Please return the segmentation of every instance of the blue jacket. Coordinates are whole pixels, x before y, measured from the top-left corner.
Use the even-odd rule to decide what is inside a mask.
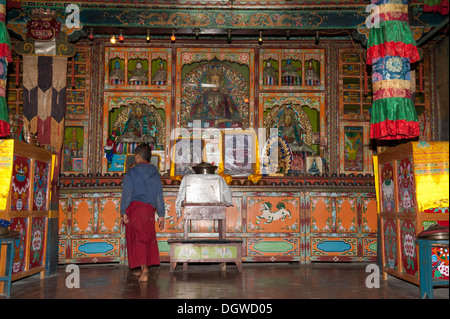
[[[138,201],[150,204],[155,208],[159,217],[163,217],[165,214],[165,207],[162,190],[162,186],[159,173],[154,165],[146,163],[140,163],[131,168],[125,175],[123,182],[121,205],[120,209],[122,214],[125,214],[128,206],[134,201]]]

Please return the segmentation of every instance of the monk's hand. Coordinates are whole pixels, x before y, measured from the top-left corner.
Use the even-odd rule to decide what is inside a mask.
[[[159,228],[162,229],[164,229],[165,225],[165,218],[163,217],[158,217]]]
[[[124,224],[128,224],[129,222],[128,216],[125,214],[122,215],[122,220]]]

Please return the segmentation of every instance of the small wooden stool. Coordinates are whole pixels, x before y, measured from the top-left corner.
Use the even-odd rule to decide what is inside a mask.
[[[205,262],[212,263],[217,262],[222,264],[222,271],[226,271],[226,262],[235,262],[239,272],[242,272],[242,240],[236,239],[186,239],[169,239],[168,242],[170,245],[170,272],[174,271],[178,263],[183,263],[183,271],[187,271],[187,263],[192,262],[202,263]]]
[[[438,286],[449,285],[449,280],[437,279],[433,279],[432,274],[432,267],[431,269],[432,261],[432,245],[449,246],[449,240],[442,240],[422,238],[418,238],[417,241],[419,245],[419,265],[420,287],[420,298],[423,299],[427,298],[429,299],[433,299],[433,287]]]
[[[0,277],[0,281],[4,281],[3,293],[0,295],[6,296],[8,299],[10,296],[11,287],[12,265],[14,257],[14,243],[17,247],[20,243],[19,232],[17,231],[9,231],[7,234],[0,236],[0,255],[1,255],[1,247],[4,243],[7,247],[6,252],[6,256],[1,256],[0,257],[5,257],[5,275]]]

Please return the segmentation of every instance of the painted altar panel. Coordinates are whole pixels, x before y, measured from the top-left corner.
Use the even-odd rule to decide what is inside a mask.
[[[126,90],[145,90],[152,89],[169,90],[171,87],[171,66],[172,52],[170,48],[126,47],[121,48],[115,47],[105,47],[105,71],[104,88],[107,90],[115,89]]]
[[[267,141],[259,141],[260,145],[264,148],[264,154],[270,157],[266,150],[274,134],[278,134],[279,138],[278,142],[279,158],[290,158],[282,162],[278,161],[278,171],[283,170],[282,174],[284,175],[292,173],[305,175],[308,173],[312,175],[325,173],[327,172],[326,161],[321,160],[322,151],[320,146],[322,142],[326,140],[326,118],[325,97],[325,93],[303,93],[259,93],[259,127],[267,129],[265,138],[270,137]],[[308,158],[314,158],[319,161],[315,171],[311,170],[311,165],[307,166]],[[263,157],[261,160],[263,168],[267,168],[272,169],[267,164],[267,158]],[[275,132],[268,129],[271,128],[277,128]],[[286,155],[282,152],[286,148]]]
[[[194,121],[198,120],[201,124],[197,127],[209,128],[213,127],[220,128],[253,127],[254,107],[254,49],[204,48],[178,48],[177,52],[176,75],[177,80],[176,87],[176,127],[190,128],[194,127]]]
[[[14,274],[25,271],[26,261],[25,259],[28,254],[30,247],[27,243],[28,235],[28,227],[29,219],[24,217],[14,217],[10,226],[10,230],[17,231],[19,232],[20,239],[18,247],[14,244],[15,255],[14,253],[12,274]]]
[[[362,214],[362,218],[361,222],[362,232],[365,233],[377,233],[378,229],[378,225],[377,220],[378,222],[377,207],[377,203],[376,199],[372,198],[363,198],[365,197],[361,198]]]
[[[396,221],[392,219],[382,219],[383,235],[381,239],[383,242],[383,246],[384,250],[383,253],[384,267],[396,270],[398,270],[398,233]]]
[[[29,269],[37,267],[43,266],[45,258],[45,254],[46,252],[45,247],[47,242],[46,237],[47,239],[46,229],[47,217],[31,217],[31,226],[30,233],[31,243],[29,255]]]
[[[50,173],[50,167],[51,167],[50,163],[43,162],[35,159],[34,166],[34,171],[33,194],[33,211],[47,211],[49,204],[49,192],[48,185],[51,183],[50,178],[51,174]]]
[[[299,255],[299,238],[292,237],[294,238],[247,238],[247,255],[246,259],[250,260],[256,257],[293,257]]]
[[[272,90],[276,89],[289,90],[324,90],[325,86],[325,49],[263,49],[259,51],[260,56],[259,63],[259,84],[260,90]]]
[[[414,165],[411,156],[397,161],[397,176],[396,181],[398,192],[397,191],[398,213],[415,213],[416,209],[416,196],[414,174]]]
[[[371,149],[365,145],[370,145],[369,122],[345,122],[341,121],[339,129],[340,142],[339,153],[340,173],[349,174],[365,174],[373,175],[372,153]]]
[[[98,219],[97,232],[100,234],[116,234],[120,232],[121,225],[120,206],[120,198],[112,197],[108,197],[104,198],[98,198]]]
[[[280,197],[255,197],[249,196],[247,199],[247,231],[253,233],[276,232],[281,229],[287,233],[299,231],[299,211],[300,207],[298,198],[286,196]]]
[[[336,231],[339,233],[352,233],[358,231],[357,214],[357,198],[353,197],[337,197],[336,200]]]
[[[334,225],[333,216],[333,199],[330,197],[311,197],[310,200],[311,213],[310,222],[311,232],[328,233],[332,233]]]
[[[136,146],[143,142],[150,143],[155,153],[162,157],[160,163],[165,163],[166,167],[160,167],[161,172],[166,171],[170,162],[169,153],[168,149],[170,140],[170,118],[171,94],[166,92],[104,92],[103,120],[103,134],[104,156],[102,160],[102,172],[111,172],[123,173],[125,171],[127,156],[133,154]]]
[[[94,213],[95,209],[94,204],[94,198],[74,198],[72,201],[72,223],[71,227],[72,234],[93,234],[95,229]]]
[[[311,237],[311,255],[321,257],[321,256],[350,257],[357,257],[357,238],[338,238],[316,237]]]
[[[164,229],[162,231],[159,227],[159,224],[156,219],[155,226],[157,232],[170,233],[183,233],[183,217],[178,218],[176,214],[176,209],[175,204],[178,197],[170,196],[164,196],[165,208],[165,220],[166,220]]]
[[[90,238],[88,239],[73,239],[71,242],[71,252],[72,258],[76,258],[79,259],[84,258],[88,258],[91,260],[96,261],[96,258],[110,258],[114,257],[118,258],[120,255],[120,238]]]
[[[380,189],[381,197],[380,195],[381,203],[381,211],[387,213],[392,213],[398,211],[396,208],[395,192],[394,171],[393,162],[388,162],[380,165]]]
[[[414,220],[400,220],[400,253],[401,267],[402,273],[412,276],[418,277],[418,247],[416,247],[416,226]]]
[[[13,164],[12,176],[11,181],[11,210],[16,211],[27,211],[29,208],[29,202],[31,186],[32,182],[30,178],[31,174],[31,159],[23,156],[18,155],[14,155]]]
[[[362,255],[365,257],[376,257],[377,255],[377,246],[378,248],[377,238],[363,238],[363,248],[362,246],[363,251]]]

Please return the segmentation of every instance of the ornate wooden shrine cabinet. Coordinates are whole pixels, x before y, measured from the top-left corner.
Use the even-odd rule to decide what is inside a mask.
[[[46,255],[51,245],[54,250],[57,244],[48,242],[50,210],[51,184],[55,162],[55,155],[39,147],[33,146],[23,142],[10,139],[8,140],[0,140],[1,164],[1,184],[2,190],[0,194],[0,218],[11,222],[9,229],[20,232],[20,239],[19,246],[14,245],[15,253],[13,261],[12,280],[38,273],[44,276],[46,261]]]
[[[416,236],[431,225],[437,224],[449,227],[449,175],[448,171],[449,155],[449,142],[410,142],[385,151],[378,154],[376,172],[377,180],[379,213],[381,232],[381,246],[384,278],[388,273],[419,285],[418,247],[416,243]],[[439,247],[434,247],[432,259],[435,278],[448,279],[448,254],[442,252]],[[443,271],[439,264],[446,265],[447,271]]]
[[[156,228],[162,260],[169,261],[169,240],[183,237],[183,216],[176,216],[175,205],[180,182],[201,160],[218,165],[218,173],[228,182],[233,193],[233,207],[226,208],[226,238],[242,240],[242,261],[296,261],[303,263],[319,261],[374,262],[377,257],[377,206],[372,159],[375,148],[369,137],[371,82],[364,60],[364,46],[349,37],[349,30],[366,40],[367,29],[361,27],[365,21],[365,2],[349,5],[347,1],[333,2],[332,7],[308,1],[302,4],[309,10],[297,10],[296,3],[274,0],[255,2],[255,6],[243,1],[217,2],[206,9],[203,1],[179,2],[162,6],[148,6],[145,1],[123,1],[119,4],[94,1],[80,2],[81,16],[80,27],[66,30],[69,39],[76,43],[76,54],[67,61],[67,94],[63,147],[59,177],[59,263],[126,262],[125,236],[119,210],[123,175],[132,164],[134,148],[141,143],[150,143],[153,148],[152,163],[158,168],[161,175],[166,206],[164,229]],[[421,140],[436,140],[437,112],[434,47],[431,43],[423,48],[422,72],[416,72],[417,81],[416,107],[419,114],[423,114]],[[15,55],[8,77],[8,102],[13,127],[18,129],[23,111],[23,80],[25,73],[20,56]],[[28,17],[36,6],[56,10],[58,18],[65,17],[66,2],[21,1],[21,8],[8,10],[9,28],[18,34],[25,34]],[[204,238],[215,238],[219,226],[213,221],[191,220],[190,230]],[[426,18],[416,3],[411,12],[425,27],[414,27],[417,37],[443,21]],[[323,32],[317,42],[311,30],[332,30],[333,36]],[[122,34],[124,40],[111,43],[110,36]],[[259,29],[263,32],[263,41],[258,41]],[[177,40],[169,40],[173,32]]]

